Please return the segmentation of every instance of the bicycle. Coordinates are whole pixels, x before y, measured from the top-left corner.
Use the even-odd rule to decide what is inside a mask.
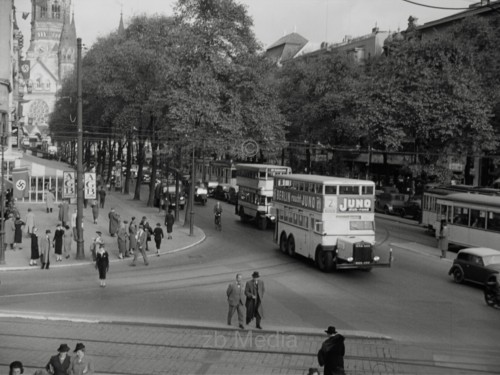
[[[216,230],[221,231],[222,229],[221,218],[221,214],[216,212],[214,222],[215,222],[215,226]]]

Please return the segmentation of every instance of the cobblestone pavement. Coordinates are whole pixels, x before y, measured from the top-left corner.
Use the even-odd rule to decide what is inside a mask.
[[[157,325],[113,323],[96,323],[5,318],[0,318],[0,368],[6,368],[12,359],[20,359],[26,365],[28,375],[36,369],[43,367],[62,342],[67,343],[72,349],[78,341],[86,343],[87,355],[94,357],[98,374],[305,374],[309,367],[317,367],[316,354],[325,338],[324,334],[286,332],[282,331],[238,330],[227,327],[200,327],[173,325]],[[456,362],[452,363],[436,360],[431,350],[399,344],[389,339],[363,338],[346,334],[346,374],[468,374],[493,373],[477,364],[474,369]]]

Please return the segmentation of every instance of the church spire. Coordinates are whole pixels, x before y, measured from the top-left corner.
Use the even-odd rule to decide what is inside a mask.
[[[123,20],[123,13],[121,10],[120,16],[120,20],[118,29],[118,33],[119,35],[123,35],[125,32],[125,30]]]
[[[76,53],[76,33],[74,19],[74,14],[73,16],[73,20],[71,20],[70,9],[66,9],[64,16],[64,22],[61,34],[58,51],[59,63],[59,79],[61,80],[70,73],[73,69],[76,58],[75,51]]]

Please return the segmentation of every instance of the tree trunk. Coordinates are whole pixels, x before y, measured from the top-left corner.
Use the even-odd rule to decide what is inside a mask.
[[[140,200],[140,188],[143,175],[143,167],[145,156],[144,143],[143,139],[139,136],[138,144],[137,157],[138,169],[135,189],[134,196],[133,200]]]
[[[132,157],[132,139],[130,131],[128,134],[127,149],[127,157],[126,164],[127,168],[125,182],[124,192],[125,194],[129,194],[129,190],[131,177]]]

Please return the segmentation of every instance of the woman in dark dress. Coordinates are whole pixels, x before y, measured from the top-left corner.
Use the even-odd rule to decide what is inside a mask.
[[[32,233],[30,234],[31,238],[31,256],[29,265],[32,266],[37,266],[37,260],[40,258],[39,249],[38,239],[37,228],[33,226]]]
[[[62,228],[62,223],[58,223],[57,227],[54,233],[53,241],[53,245],[55,249],[56,259],[56,261],[62,261],[63,240],[64,238],[65,231],[63,227]]]
[[[96,255],[96,269],[98,269],[99,273],[100,284],[101,288],[106,286],[105,279],[106,281],[106,275],[109,270],[109,256],[103,245],[101,244],[98,249]]]
[[[18,244],[21,245],[22,243],[22,238],[23,232],[22,234],[22,229],[25,224],[26,223],[22,220],[21,220],[20,216],[17,216],[14,224],[15,226],[14,240],[14,244]]]

